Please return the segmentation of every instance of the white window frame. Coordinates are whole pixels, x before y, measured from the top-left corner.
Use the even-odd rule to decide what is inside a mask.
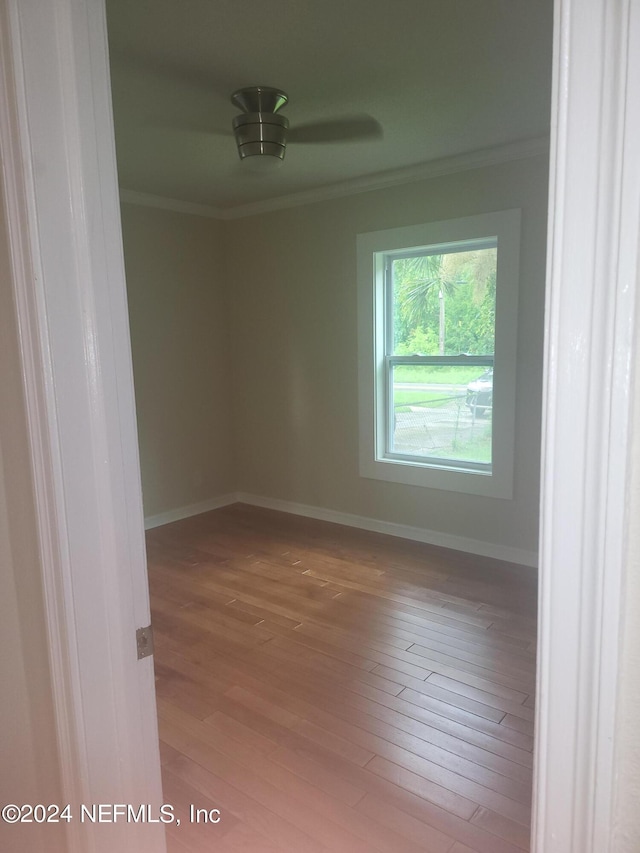
[[[506,499],[512,498],[515,424],[518,283],[519,275],[520,210],[515,209],[456,219],[361,234],[357,238],[358,280],[359,411],[360,419],[360,476],[411,485]],[[388,452],[389,410],[387,335],[385,319],[388,309],[385,282],[385,257],[423,248],[426,253],[442,253],[473,248],[472,242],[497,240],[496,316],[492,429],[492,463],[490,468],[429,458],[407,457]],[[472,364],[474,359],[467,357],[461,363]]]

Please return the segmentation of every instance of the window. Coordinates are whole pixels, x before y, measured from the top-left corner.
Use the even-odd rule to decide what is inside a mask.
[[[511,496],[513,467],[519,224],[519,210],[358,235],[361,474],[367,477],[504,498]]]

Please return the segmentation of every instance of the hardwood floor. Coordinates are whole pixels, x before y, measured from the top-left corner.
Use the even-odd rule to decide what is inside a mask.
[[[148,545],[164,798],[174,805],[182,824],[167,827],[169,853],[292,853],[418,853],[520,853],[529,849],[535,669],[536,583],[533,570],[384,536],[237,504],[148,532]],[[190,823],[189,805],[220,812],[220,823]]]

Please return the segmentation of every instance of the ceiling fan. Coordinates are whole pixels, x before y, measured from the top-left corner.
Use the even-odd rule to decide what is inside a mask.
[[[367,115],[352,115],[290,128],[288,119],[278,111],[289,101],[287,94],[280,89],[263,86],[252,86],[239,89],[231,95],[231,102],[243,111],[233,119],[233,130],[239,154],[241,160],[260,169],[279,165],[284,159],[287,143],[324,143],[360,141],[382,137],[382,128],[375,119]]]

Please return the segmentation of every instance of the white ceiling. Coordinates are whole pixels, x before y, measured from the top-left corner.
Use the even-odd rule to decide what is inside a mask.
[[[412,166],[450,156],[548,135],[549,126],[553,0],[268,0],[107,0],[115,125],[120,185],[126,189],[225,209]],[[269,175],[250,174],[239,161],[230,125],[238,110],[228,100],[232,91],[248,84],[282,87],[291,100],[282,112],[296,125],[362,113],[371,115],[383,126],[382,138],[361,142],[289,145],[282,168]]]

